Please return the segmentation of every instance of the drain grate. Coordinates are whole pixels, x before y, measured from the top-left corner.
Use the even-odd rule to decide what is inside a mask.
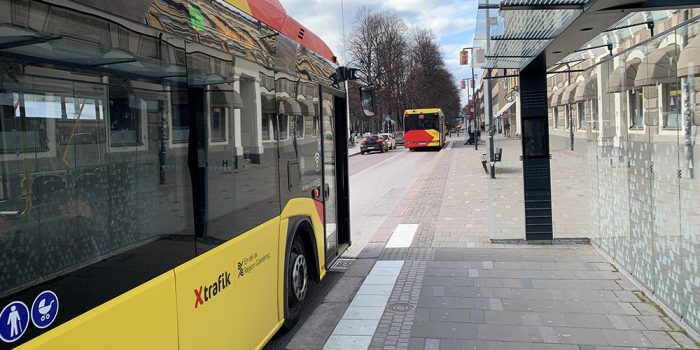
[[[394,311],[401,312],[407,312],[413,309],[414,307],[413,305],[406,303],[395,303],[388,305],[388,308]]]
[[[341,258],[339,259],[338,259],[333,263],[329,269],[329,271],[338,272],[342,272],[348,270],[352,264],[355,259]]]

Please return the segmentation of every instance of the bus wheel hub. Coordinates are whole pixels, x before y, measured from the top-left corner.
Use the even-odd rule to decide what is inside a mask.
[[[296,299],[300,301],[304,300],[307,289],[307,264],[304,255],[299,255],[295,259],[292,271],[292,279],[293,289]]]

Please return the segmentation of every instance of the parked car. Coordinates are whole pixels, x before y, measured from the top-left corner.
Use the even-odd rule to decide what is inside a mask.
[[[394,132],[394,138],[397,146],[399,145],[404,146],[405,144],[404,137],[404,133],[401,131],[397,132]]]
[[[388,145],[386,141],[382,137],[378,135],[372,135],[364,137],[360,144],[361,149],[360,150],[362,155],[374,151],[378,151],[382,153],[388,151]]]
[[[380,136],[386,141],[388,145],[388,149],[396,149],[396,142],[393,136],[393,134],[389,133],[382,133],[378,135]]]

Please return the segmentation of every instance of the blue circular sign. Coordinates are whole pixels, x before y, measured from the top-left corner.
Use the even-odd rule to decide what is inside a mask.
[[[55,293],[49,290],[47,290],[40,293],[33,302],[31,312],[33,324],[38,328],[42,329],[51,325],[56,318],[57,314],[58,314],[59,304],[58,298]]]
[[[5,342],[10,343],[15,341],[22,337],[28,327],[30,317],[28,308],[22,301],[14,301],[3,308],[3,309],[0,313],[0,338]]]

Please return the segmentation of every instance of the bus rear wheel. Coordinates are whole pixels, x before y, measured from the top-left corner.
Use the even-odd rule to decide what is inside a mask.
[[[298,323],[306,296],[309,288],[309,263],[304,250],[304,246],[299,235],[296,235],[292,244],[287,262],[287,280],[285,284],[285,296],[286,300],[284,329],[290,330]]]

